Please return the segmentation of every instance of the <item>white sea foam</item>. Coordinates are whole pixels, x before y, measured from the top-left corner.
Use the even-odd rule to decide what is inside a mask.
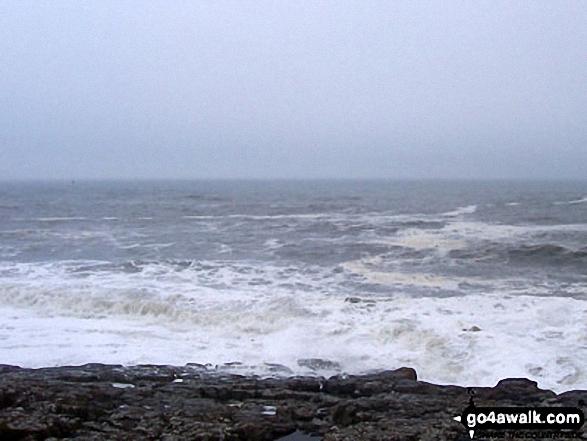
[[[443,216],[452,217],[460,216],[466,214],[471,214],[476,212],[477,210],[477,205],[471,205],[464,207],[460,207],[453,211],[442,213]]]
[[[587,197],[586,197],[576,200],[569,201],[568,204],[576,204],[583,203],[587,202]]]
[[[286,214],[264,215],[231,214],[227,215],[220,215],[216,216],[210,215],[185,215],[181,218],[188,219],[200,219],[204,220],[217,219],[238,219],[258,221],[262,220],[297,219],[303,220],[308,219],[312,220],[317,219],[331,219],[340,215],[337,213],[319,213],[317,214]]]
[[[448,231],[445,229],[431,230],[415,229],[406,229],[394,237],[384,240],[379,239],[378,242],[415,249],[435,249],[442,253],[446,253],[451,250],[463,248],[467,246],[467,241],[463,235],[456,231]]]
[[[587,197],[584,197],[579,199],[568,201],[558,201],[554,202],[554,205],[576,204],[585,203],[587,202]]]
[[[42,217],[44,218],[39,218],[33,219],[39,222],[53,222],[70,221],[74,221],[89,220],[85,217]]]
[[[457,290],[460,284],[478,285],[483,285],[484,283],[473,278],[455,277],[449,277],[433,274],[411,273],[406,273],[377,269],[377,266],[371,267],[369,259],[362,260],[364,261],[346,262],[341,265],[345,270],[363,277],[370,283],[381,284],[389,286],[400,286],[423,287],[453,290]]]
[[[170,265],[150,264],[135,273],[100,271],[71,272],[76,262],[43,265],[20,264],[2,268],[0,283],[0,349],[3,363],[32,367],[97,362],[131,364],[143,363],[180,364],[195,362],[217,365],[235,361],[243,364],[230,367],[248,373],[268,373],[267,363],[284,365],[293,373],[334,374],[338,369],[309,370],[299,359],[319,358],[338,363],[342,372],[356,373],[407,366],[414,366],[422,380],[444,383],[489,386],[506,377],[528,377],[538,381],[540,386],[558,391],[587,387],[587,302],[576,298],[538,297],[504,291],[445,298],[413,298],[387,295],[351,298],[335,290],[324,292],[340,275],[331,275],[316,268],[303,272],[295,268],[223,264],[211,262],[193,263],[189,270],[177,271]],[[405,275],[401,283],[444,286],[457,280]],[[376,276],[398,278],[398,274]]]
[[[516,236],[522,236],[541,231],[549,227],[520,226],[504,225],[475,222],[459,221],[455,220],[446,224],[441,228],[435,229],[407,228],[400,231],[394,236],[383,239],[377,239],[373,242],[421,250],[427,249],[436,251],[442,255],[454,250],[466,248],[469,244],[483,240],[488,241],[504,241]]]
[[[462,248],[475,241],[510,241],[516,238],[520,239],[535,236],[541,236],[545,233],[566,232],[587,232],[587,223],[558,225],[509,225],[461,221],[448,222],[444,227],[435,230],[421,229],[405,229],[394,238],[390,238],[390,243],[418,249],[437,248],[448,250]]]

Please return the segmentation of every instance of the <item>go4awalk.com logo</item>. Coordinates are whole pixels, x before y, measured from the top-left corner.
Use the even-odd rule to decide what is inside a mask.
[[[485,438],[504,438],[550,439],[554,438],[561,439],[582,439],[580,430],[586,420],[583,411],[577,407],[476,407],[471,396],[468,407],[459,415],[453,418],[467,428],[471,440],[477,434]]]

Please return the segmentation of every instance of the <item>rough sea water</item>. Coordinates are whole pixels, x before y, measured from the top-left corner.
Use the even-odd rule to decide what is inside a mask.
[[[492,385],[504,377],[527,377],[554,391],[587,388],[587,182],[498,182],[204,181],[200,182],[154,182],[0,183],[0,363],[32,367],[79,364],[90,362],[133,364],[208,364],[210,368],[244,374],[268,375],[362,373],[411,365],[423,380],[445,384]]]

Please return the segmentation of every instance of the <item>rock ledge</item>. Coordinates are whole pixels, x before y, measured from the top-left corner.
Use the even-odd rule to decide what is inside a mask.
[[[419,381],[413,368],[406,368],[359,376],[335,376],[328,379],[311,377],[262,378],[215,373],[195,364],[182,367],[145,365],[130,367],[94,364],[84,366],[31,369],[0,365],[0,440],[78,439],[83,440],[275,440],[296,432],[290,439],[322,439],[326,441],[359,440],[469,440],[463,427],[452,419],[468,406],[470,396],[467,387],[441,386]],[[492,388],[475,388],[476,406],[574,406],[587,402],[587,391],[572,391],[557,395],[551,391],[539,389],[535,382],[525,379],[504,379]],[[306,437],[300,433],[314,434]]]

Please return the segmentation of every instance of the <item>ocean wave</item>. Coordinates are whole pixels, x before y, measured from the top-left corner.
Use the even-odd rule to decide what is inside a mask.
[[[218,202],[226,202],[230,200],[229,198],[211,195],[205,194],[204,194],[195,193],[184,196],[185,199],[192,201]]]
[[[547,244],[523,244],[513,247],[508,247],[506,250],[507,254],[512,258],[517,258],[546,259],[556,259],[562,262],[568,262],[585,261],[587,264],[587,247],[578,249],[573,249],[557,244],[545,243]]]
[[[402,272],[385,270],[380,267],[380,259],[375,258],[358,261],[345,262],[342,266],[347,272],[363,277],[368,283],[392,286],[426,288],[434,290],[446,290],[459,293],[460,287],[464,285],[471,286],[484,286],[486,283],[478,279],[417,272]],[[435,294],[435,291],[430,291],[429,295]]]
[[[554,205],[561,205],[568,204],[572,205],[576,204],[585,203],[587,202],[587,196],[579,199],[568,201],[558,201],[554,202]]]
[[[223,365],[228,362],[248,373],[266,372],[267,366],[280,365],[287,373],[324,375],[334,365],[338,371],[352,374],[404,366],[415,367],[421,380],[452,384],[490,386],[505,377],[526,377],[538,381],[540,387],[561,391],[587,387],[585,340],[585,301],[567,298],[538,298],[489,293],[449,298],[353,297],[350,301],[343,296],[277,295],[246,303],[221,301],[226,292],[217,292],[217,307],[185,307],[185,298],[167,302],[138,295],[116,301],[116,295],[107,300],[95,298],[90,301],[55,290],[51,300],[65,301],[68,309],[57,317],[50,301],[40,301],[24,309],[0,306],[3,362],[34,367],[59,364],[82,364],[89,361],[129,364],[145,363],[184,364],[191,362]],[[30,291],[16,294],[22,300],[32,301],[40,294]],[[511,353],[513,347],[517,355],[504,363],[504,354]],[[299,361],[311,359],[328,361],[317,365]],[[94,313],[83,315],[84,307],[91,307]]]
[[[461,216],[462,215],[475,213],[477,210],[477,205],[468,205],[470,206],[460,207],[453,211],[446,212],[441,214],[442,216],[451,217]]]
[[[512,245],[493,243],[485,246],[465,249],[451,250],[448,254],[449,257],[455,259],[464,259],[473,261],[492,260],[506,261],[511,263],[528,264],[570,265],[575,266],[585,264],[587,269],[587,247],[579,248],[572,248],[556,243],[530,244],[524,243]]]
[[[587,197],[586,197],[576,200],[569,201],[568,204],[576,204],[583,203],[587,202]]]
[[[58,222],[77,221],[84,221],[89,219],[86,217],[77,217],[73,216],[75,217],[46,217],[36,218],[32,219],[32,220],[40,222]]]

